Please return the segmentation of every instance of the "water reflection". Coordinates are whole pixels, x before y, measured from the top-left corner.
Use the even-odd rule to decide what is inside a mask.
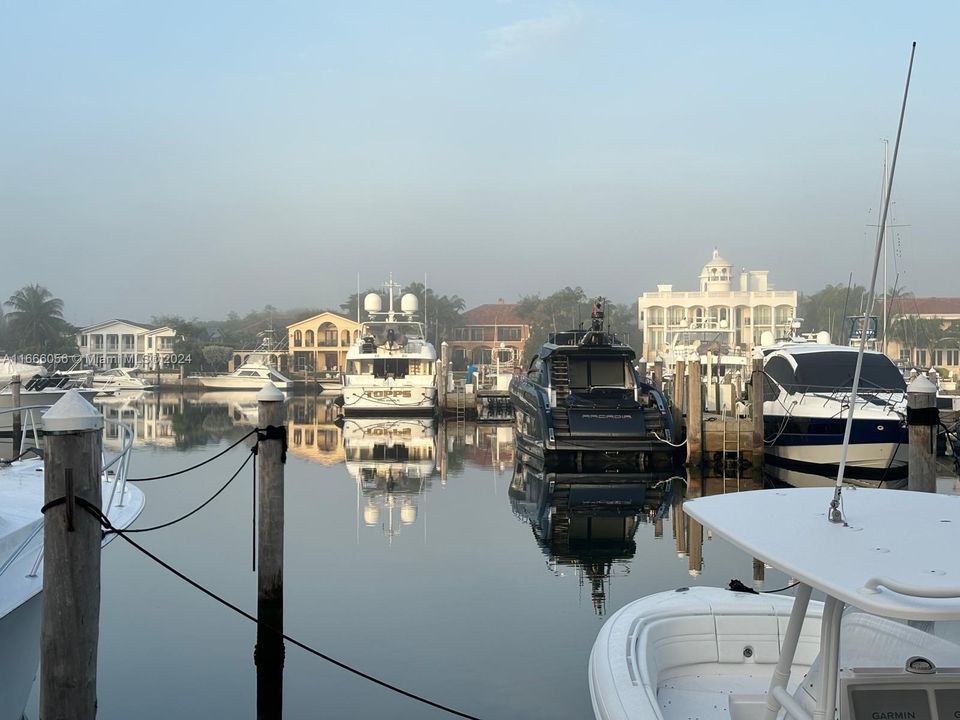
[[[705,535],[702,526],[682,511],[684,500],[710,495],[761,489],[764,481],[757,475],[708,477],[682,468],[680,475],[665,473],[566,473],[547,471],[530,456],[519,455],[509,489],[509,500],[515,515],[530,524],[536,542],[548,559],[548,568],[559,576],[572,567],[583,586],[589,585],[594,612],[604,616],[612,578],[629,573],[630,562],[637,552],[637,532],[640,527],[650,526],[654,540],[664,538],[664,521],[670,525],[677,558],[686,561],[688,575],[697,578],[704,570],[704,543],[713,540],[709,533]],[[764,565],[754,563],[754,584],[763,585]]]
[[[667,474],[633,473],[596,474],[548,472],[524,455],[516,464],[509,490],[509,499],[515,514],[531,525],[535,540],[548,558],[548,567],[557,574],[568,566],[578,573],[581,585],[589,584],[593,609],[599,615],[604,615],[611,577],[629,572],[629,563],[637,549],[635,538],[638,526],[645,523],[654,525],[655,535],[662,536],[662,523],[676,497],[683,497],[676,487],[682,484],[682,478],[672,478]]]
[[[337,423],[338,409],[334,403],[335,395],[323,395],[291,396],[287,402],[288,434],[288,451],[294,455],[306,460],[324,465],[334,465],[344,461],[344,450],[341,429]]]
[[[355,419],[349,418],[342,425],[342,436],[345,467],[357,484],[357,532],[361,521],[365,528],[378,528],[392,542],[404,527],[417,523],[420,497],[430,488],[432,479],[437,472],[437,437],[435,425],[431,419],[367,418]]]

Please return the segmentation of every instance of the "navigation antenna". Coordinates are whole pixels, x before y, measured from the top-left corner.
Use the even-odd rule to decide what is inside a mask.
[[[847,417],[845,427],[840,460],[834,495],[829,506],[828,517],[831,522],[846,524],[843,517],[841,491],[848,451],[866,343],[868,317],[874,303],[877,277],[881,252],[884,246],[885,233],[895,170],[896,167],[916,45],[913,41],[892,159],[885,187],[882,215],[879,226],[871,280],[867,301],[863,311],[863,330],[861,334]]]

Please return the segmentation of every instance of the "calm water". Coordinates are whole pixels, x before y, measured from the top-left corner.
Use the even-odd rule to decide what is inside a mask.
[[[437,428],[418,421],[362,420],[337,428],[331,398],[293,397],[288,404],[290,451],[286,467],[285,630],[301,641],[391,683],[483,718],[592,718],[586,675],[589,650],[605,617],[640,595],[692,584],[726,585],[732,577],[751,584],[753,561],[685,519],[676,520],[682,497],[755,488],[756,481],[718,478],[686,481],[666,477],[546,475],[517,461],[511,427],[448,423]],[[117,540],[104,553],[98,713],[103,719],[156,718],[239,718],[256,716],[255,627]],[[160,395],[152,393],[102,404],[105,415],[128,421],[138,435],[131,476],[155,475],[188,466],[224,448],[254,426],[257,408],[250,394]],[[250,612],[256,613],[256,575],[252,570],[251,472],[249,467],[203,512],[174,527],[137,536],[139,541],[183,572]],[[289,645],[283,675],[286,718],[440,718],[448,715],[371,684]],[[249,451],[242,445],[219,460],[186,476],[142,484],[148,503],[135,528],[159,524],[198,506],[226,481]],[[782,574],[767,570],[767,588],[785,584]],[[27,716],[37,717],[34,696]]]

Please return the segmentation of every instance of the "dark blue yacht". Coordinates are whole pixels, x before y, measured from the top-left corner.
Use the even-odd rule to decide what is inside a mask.
[[[579,470],[616,465],[628,466],[644,471],[670,467],[678,460],[673,421],[665,398],[661,392],[641,379],[635,367],[635,351],[605,328],[602,297],[593,306],[590,329],[553,333],[533,358],[527,371],[513,379],[510,386],[510,396],[516,418],[516,436],[519,449],[550,464],[561,462]]]

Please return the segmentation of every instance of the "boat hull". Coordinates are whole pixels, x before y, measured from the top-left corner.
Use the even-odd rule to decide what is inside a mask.
[[[569,465],[577,469],[607,467],[613,465],[630,465],[643,471],[669,467],[676,463],[678,450],[666,442],[672,440],[672,418],[658,406],[643,408],[579,408],[549,407],[543,390],[520,381],[511,385],[510,398],[515,414],[515,429],[517,446],[521,451],[540,459],[549,467]]]
[[[42,593],[38,592],[12,611],[0,618],[0,680],[3,690],[0,694],[0,720],[19,720],[23,714],[38,671],[40,652],[40,633],[42,602]]]
[[[220,390],[243,391],[255,392],[261,390],[271,380],[258,378],[235,378],[227,376],[217,377],[207,377],[199,376],[197,379],[198,384],[206,390]],[[275,387],[281,390],[289,390],[293,388],[293,382],[272,381]]]
[[[407,415],[431,415],[435,413],[437,405],[437,392],[434,386],[393,385],[389,387],[381,385],[343,385],[341,396],[343,400],[342,410],[345,416],[370,415],[386,416],[402,414]]]
[[[823,418],[786,417],[766,415],[764,419],[765,437],[769,439],[765,451],[765,461],[771,465],[791,470],[834,475],[838,471],[846,421],[845,417]],[[907,475],[908,431],[899,418],[854,418],[844,475],[854,479],[902,479]]]

